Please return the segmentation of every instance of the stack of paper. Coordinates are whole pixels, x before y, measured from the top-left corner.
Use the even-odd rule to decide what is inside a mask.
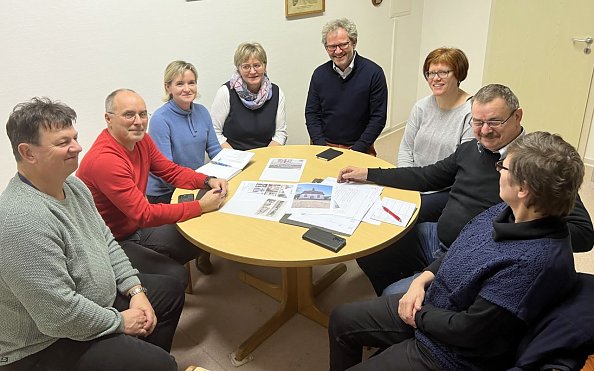
[[[196,171],[208,175],[229,180],[243,170],[255,153],[225,148],[223,148],[210,162],[197,169]]]

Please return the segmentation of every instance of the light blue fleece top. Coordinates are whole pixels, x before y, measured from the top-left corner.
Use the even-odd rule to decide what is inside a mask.
[[[201,167],[205,160],[205,152],[211,159],[221,151],[221,147],[217,139],[208,110],[201,104],[193,103],[190,111],[182,110],[172,99],[155,111],[151,118],[148,131],[151,137],[165,157],[179,165],[194,169]],[[146,194],[152,196],[158,196],[172,192],[176,188],[150,173]]]

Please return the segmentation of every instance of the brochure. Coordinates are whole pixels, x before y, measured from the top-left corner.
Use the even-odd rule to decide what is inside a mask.
[[[228,180],[232,178],[244,169],[255,154],[252,152],[223,148],[210,162],[197,169],[196,171],[211,176]]]

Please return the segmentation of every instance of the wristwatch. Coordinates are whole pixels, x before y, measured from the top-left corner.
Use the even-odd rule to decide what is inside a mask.
[[[147,289],[145,287],[141,286],[137,286],[137,287],[128,292],[129,297],[131,298],[136,295],[140,293],[147,293]]]
[[[205,188],[210,188],[209,183],[209,182],[211,179],[215,179],[218,177],[212,176],[207,176],[204,181],[204,184]]]

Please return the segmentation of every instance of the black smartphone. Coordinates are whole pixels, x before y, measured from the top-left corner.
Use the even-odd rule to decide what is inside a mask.
[[[344,152],[331,148],[329,148],[317,154],[316,157],[323,160],[329,161],[337,157],[343,153]]]
[[[178,196],[178,203],[194,201],[194,194],[182,194]]]
[[[332,251],[337,252],[346,245],[346,240],[343,238],[321,229],[315,227],[311,227],[304,233],[302,237],[303,239],[316,244]]]

